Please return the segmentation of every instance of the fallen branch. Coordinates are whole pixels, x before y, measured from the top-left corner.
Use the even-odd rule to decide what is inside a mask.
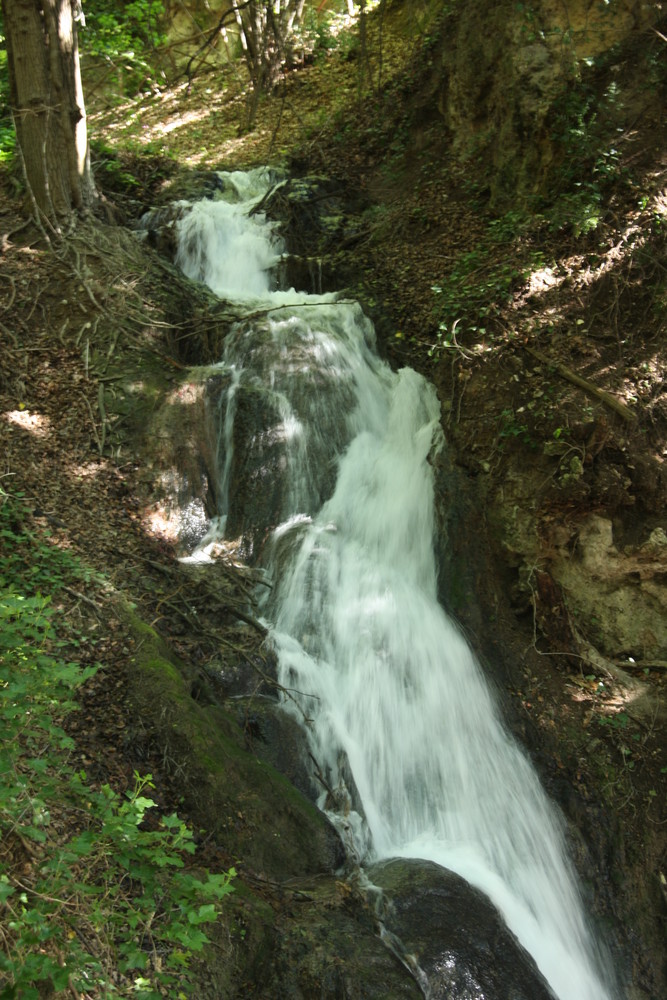
[[[83,399],[84,399],[90,415],[92,428],[100,456],[102,455],[103,444],[98,433],[93,412],[92,407],[86,395],[81,393]]]
[[[84,594],[68,586],[63,585],[63,589],[68,593],[79,600],[84,602],[97,611],[103,611],[102,605],[101,605]]]
[[[294,696],[295,694],[303,697],[307,697],[319,701],[319,696],[307,693],[294,688],[288,688],[282,685],[274,678],[265,672],[258,664],[255,658],[250,657],[244,650],[234,647],[229,643],[224,643],[230,648],[236,649],[257,674],[269,685],[277,690],[281,691],[288,699],[292,701],[301,715],[306,725],[314,723],[299,702]]]
[[[613,661],[615,665],[625,670],[667,670],[667,661],[653,660],[628,661],[626,660],[619,661]]]
[[[601,402],[631,424],[637,420],[637,415],[630,408],[608,392],[599,388],[589,381],[583,378],[564,365],[549,358],[540,352],[525,345],[525,350],[540,362],[553,368],[565,379],[574,385],[582,389],[588,394]]]
[[[324,788],[331,800],[335,801],[336,797],[334,792],[330,785],[326,780],[322,773],[320,766],[313,754],[309,750],[308,754],[315,768],[314,775]]]

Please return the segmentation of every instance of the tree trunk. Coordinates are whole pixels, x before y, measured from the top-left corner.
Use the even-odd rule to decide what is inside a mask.
[[[84,103],[81,83],[76,26],[74,16],[76,0],[1,0],[8,55],[11,104],[32,208],[55,223],[74,211],[85,212],[92,206],[95,194],[90,167]]]

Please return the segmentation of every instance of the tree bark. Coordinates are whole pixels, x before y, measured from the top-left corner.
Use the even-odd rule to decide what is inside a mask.
[[[32,208],[55,223],[75,211],[83,213],[92,208],[95,192],[90,167],[85,111],[81,81],[75,16],[75,0],[1,0],[7,45],[11,101],[17,136]]]

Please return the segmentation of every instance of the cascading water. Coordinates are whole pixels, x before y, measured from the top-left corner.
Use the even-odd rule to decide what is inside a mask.
[[[276,416],[269,433],[279,445],[285,484],[278,497],[268,563],[275,568],[273,590],[265,609],[278,653],[281,685],[301,692],[301,708],[313,722],[308,733],[312,751],[331,788],[350,801],[344,778],[351,773],[360,808],[344,819],[348,845],[363,861],[400,856],[429,859],[457,873],[487,894],[538,966],[559,1000],[609,1000],[609,990],[601,981],[573,870],[566,856],[560,824],[529,763],[502,726],[479,667],[460,633],[436,601],[432,458],[442,444],[438,402],[433,387],[409,368],[393,373],[372,351],[373,330],[357,304],[290,292],[270,292],[270,273],[282,250],[269,222],[248,213],[272,182],[267,171],[227,175],[228,198],[196,204],[179,222],[179,263],[189,276],[205,281],[217,293],[244,303],[252,319],[240,321],[227,339],[222,367],[232,373],[232,394],[245,385],[265,394]],[[225,413],[223,466],[228,490],[234,404],[229,397]]]

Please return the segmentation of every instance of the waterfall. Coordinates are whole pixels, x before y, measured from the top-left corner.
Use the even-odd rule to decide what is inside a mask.
[[[587,926],[574,871],[567,857],[560,818],[547,799],[528,760],[504,728],[480,668],[461,633],[436,601],[432,460],[442,445],[439,404],[433,387],[410,368],[394,373],[373,353],[373,328],[356,303],[271,289],[271,272],[283,249],[271,225],[251,211],[272,181],[264,171],[227,175],[228,198],[195,204],[180,222],[179,263],[187,273],[241,304],[252,318],[241,320],[228,336],[221,366],[230,372],[234,395],[245,386],[266,394],[276,419],[266,433],[280,447],[274,470],[287,478],[277,497],[272,536],[263,556],[275,582],[264,611],[279,655],[279,683],[300,693],[301,710],[313,721],[308,730],[310,748],[331,787],[352,806],[344,820],[333,815],[361,862],[399,856],[429,859],[461,875],[491,899],[516,937],[532,956],[559,1000],[610,1000],[597,968],[596,947]],[[231,427],[225,427],[225,490],[229,489]]]

